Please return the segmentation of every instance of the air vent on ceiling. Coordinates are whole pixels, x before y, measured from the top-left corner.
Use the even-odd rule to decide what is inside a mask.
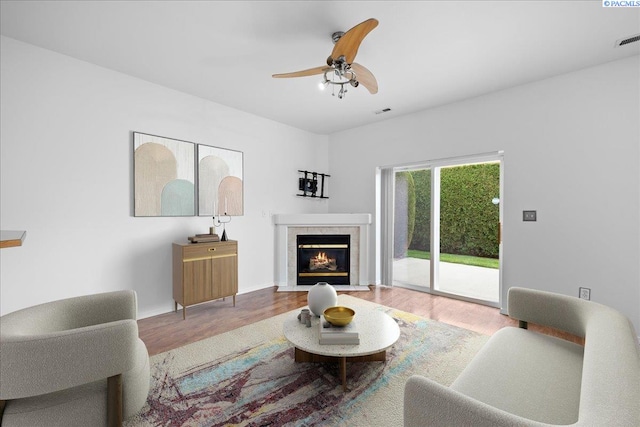
[[[391,108],[386,108],[376,111],[373,112],[376,114],[376,115],[386,113],[391,111]]]
[[[637,34],[623,39],[617,40],[615,44],[615,47],[619,47],[632,43],[640,41],[640,34]]]

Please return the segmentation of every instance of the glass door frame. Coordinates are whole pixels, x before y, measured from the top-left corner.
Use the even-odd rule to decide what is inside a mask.
[[[391,286],[393,282],[394,202],[395,172],[429,169],[432,171],[431,180],[431,197],[430,252],[430,271],[429,286],[403,286],[411,289],[499,308],[502,308],[503,246],[502,232],[504,197],[504,155],[502,151],[419,162],[407,164],[382,166],[376,169],[376,282]],[[476,299],[435,289],[439,275],[440,239],[440,168],[445,167],[469,164],[487,163],[497,161],[500,165],[499,226],[499,276],[498,281],[499,297],[497,302]]]

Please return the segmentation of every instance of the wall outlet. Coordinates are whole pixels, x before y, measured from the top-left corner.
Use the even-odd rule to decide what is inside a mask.
[[[586,300],[590,300],[590,288],[579,287],[579,298]]]
[[[533,210],[527,210],[523,211],[523,221],[537,221],[537,211]]]

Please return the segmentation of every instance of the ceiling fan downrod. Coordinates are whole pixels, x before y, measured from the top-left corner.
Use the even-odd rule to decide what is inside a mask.
[[[332,38],[333,44],[336,44],[345,33],[346,32],[341,31],[337,31],[332,34]]]

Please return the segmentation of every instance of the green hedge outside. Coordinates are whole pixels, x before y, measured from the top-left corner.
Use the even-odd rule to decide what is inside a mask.
[[[500,167],[498,163],[481,164],[442,168],[440,173],[441,189],[440,212],[440,227],[441,253],[468,255],[481,257],[498,258],[498,243],[499,209],[491,200],[500,195],[499,182]],[[413,233],[409,235],[409,249],[430,251],[431,179],[431,170],[411,171],[415,190],[415,204]],[[412,222],[411,217],[412,209],[408,205],[409,222]]]
[[[414,233],[415,221],[416,192],[414,179],[411,173],[407,172],[396,172],[395,187],[394,224],[395,235],[394,244],[394,259],[405,256],[411,242],[412,237]]]
[[[430,251],[430,238],[431,232],[430,228],[431,210],[431,170],[419,170],[410,172],[414,179],[415,195],[415,211],[414,230],[409,248],[422,250],[426,251]]]

